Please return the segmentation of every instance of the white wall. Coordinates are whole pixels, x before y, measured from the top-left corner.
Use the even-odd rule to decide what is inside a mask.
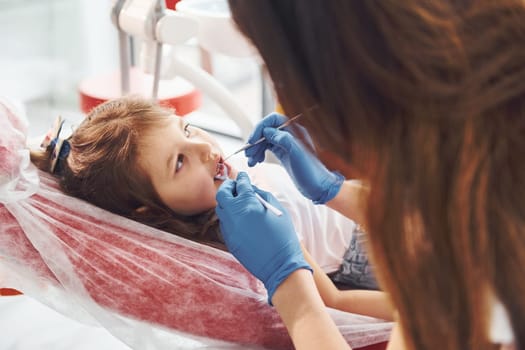
[[[0,94],[21,100],[27,108],[33,133],[40,133],[40,126],[45,129],[50,125],[58,110],[66,110],[73,114],[79,110],[77,87],[80,80],[90,75],[114,69],[118,67],[117,50],[117,34],[110,21],[110,12],[111,0],[44,0],[40,1],[2,0],[0,4],[0,82]]]

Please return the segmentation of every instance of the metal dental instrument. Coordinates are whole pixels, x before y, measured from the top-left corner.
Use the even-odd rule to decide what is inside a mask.
[[[253,143],[248,143],[244,145],[239,149],[233,153],[229,155],[223,159],[223,162],[230,158],[231,157],[241,152],[266,140],[264,136],[259,139]],[[288,126],[294,121],[303,115],[301,114],[303,113],[299,113],[285,122],[276,128],[279,130]]]

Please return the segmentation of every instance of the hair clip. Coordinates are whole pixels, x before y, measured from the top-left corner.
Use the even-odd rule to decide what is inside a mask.
[[[61,116],[57,116],[54,121],[53,125],[47,132],[43,140],[40,145],[40,147],[45,148],[46,148],[51,144],[52,140],[58,138],[63,126],[64,122],[64,121]]]
[[[50,146],[53,148],[51,154],[51,159],[49,171],[52,173],[60,173],[63,168],[63,161],[65,161],[70,151],[70,145],[67,139],[55,138],[50,142]]]
[[[46,134],[44,139],[41,144],[41,148],[51,148],[50,161],[49,171],[52,173],[61,172],[62,170],[62,166],[61,162],[65,160],[68,155],[70,150],[70,146],[69,142],[65,139],[60,138],[60,134],[65,121],[64,121],[60,115],[55,120],[52,127]]]

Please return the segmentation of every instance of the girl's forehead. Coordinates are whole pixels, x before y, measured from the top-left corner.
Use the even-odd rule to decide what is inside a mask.
[[[170,142],[175,142],[177,138],[174,134],[174,131],[178,129],[177,125],[180,121],[179,117],[174,118],[162,116],[154,123],[149,124],[142,129],[143,130],[138,130],[138,141],[140,148],[145,146],[149,146],[163,144]]]
[[[152,122],[143,124],[138,126],[137,130],[139,137],[155,137],[162,133],[162,131],[169,127],[173,123],[174,123],[176,119],[170,117],[164,116],[160,116],[156,119],[152,120]]]

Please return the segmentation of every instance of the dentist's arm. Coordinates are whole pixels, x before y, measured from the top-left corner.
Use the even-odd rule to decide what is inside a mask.
[[[324,349],[351,349],[342,336],[331,318],[328,314],[314,284],[312,275],[309,271],[303,270],[297,270],[290,275],[277,289],[272,300],[286,327],[293,341],[295,348],[300,350],[313,349],[311,350]]]
[[[216,211],[220,221],[221,231],[228,249],[249,271],[263,282],[268,292],[269,301],[274,304],[289,332],[295,347],[300,350],[325,348],[332,349],[350,349],[327,312],[315,286],[310,267],[304,258],[292,223],[288,213],[273,196],[252,186],[246,173],[240,172],[236,181],[226,180],[218,190]],[[255,196],[255,192],[283,212],[281,217],[265,209]]]
[[[369,188],[360,181],[356,180],[346,180],[342,185],[339,191],[335,197],[326,203],[327,206],[337,211],[343,215],[362,225],[366,222],[365,211],[369,192]]]

